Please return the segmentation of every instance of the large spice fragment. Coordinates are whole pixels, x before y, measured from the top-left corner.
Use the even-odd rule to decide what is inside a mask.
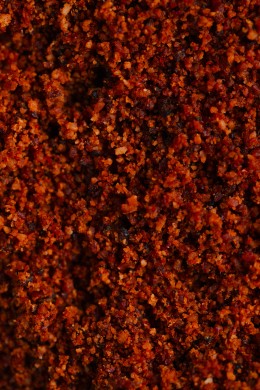
[[[259,259],[257,249],[257,233],[259,229],[259,139],[257,135],[257,100],[259,96],[259,1],[187,0],[178,1],[82,0],[10,1],[0,0],[0,7],[0,287],[0,389],[8,389],[204,389],[259,389]]]

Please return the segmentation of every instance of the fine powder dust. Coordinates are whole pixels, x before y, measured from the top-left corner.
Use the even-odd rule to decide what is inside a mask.
[[[4,390],[34,389],[63,390],[116,389],[121,390],[222,389],[241,390],[259,389],[259,259],[257,249],[257,230],[259,226],[259,139],[257,135],[257,107],[260,89],[258,81],[260,16],[258,0],[66,0],[0,0],[0,345],[0,388]]]

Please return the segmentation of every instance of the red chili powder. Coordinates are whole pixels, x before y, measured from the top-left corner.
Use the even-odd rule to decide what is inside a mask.
[[[0,388],[4,390],[31,389],[63,390],[114,389],[122,390],[219,389],[244,390],[259,389],[259,258],[257,252],[257,230],[259,226],[259,139],[257,135],[257,101],[260,89],[257,74],[259,67],[259,0],[253,0],[138,0],[29,0],[0,0],[0,198]]]

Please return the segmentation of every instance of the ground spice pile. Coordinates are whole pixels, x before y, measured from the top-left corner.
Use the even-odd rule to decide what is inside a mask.
[[[259,260],[257,252],[257,225],[259,230],[259,141],[257,134],[257,102],[260,90],[258,81],[260,20],[258,0],[181,0],[65,0],[0,0],[0,320],[0,388],[4,390],[25,389],[72,390],[81,389],[242,389],[259,389]]]

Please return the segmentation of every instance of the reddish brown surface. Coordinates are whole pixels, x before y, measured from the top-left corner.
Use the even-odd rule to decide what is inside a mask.
[[[7,389],[201,389],[256,389],[260,386],[258,374],[259,318],[258,306],[259,266],[257,254],[257,225],[259,198],[259,145],[256,130],[256,111],[259,86],[257,79],[260,20],[256,0],[226,1],[116,0],[112,1],[0,0],[0,170],[0,389]]]

